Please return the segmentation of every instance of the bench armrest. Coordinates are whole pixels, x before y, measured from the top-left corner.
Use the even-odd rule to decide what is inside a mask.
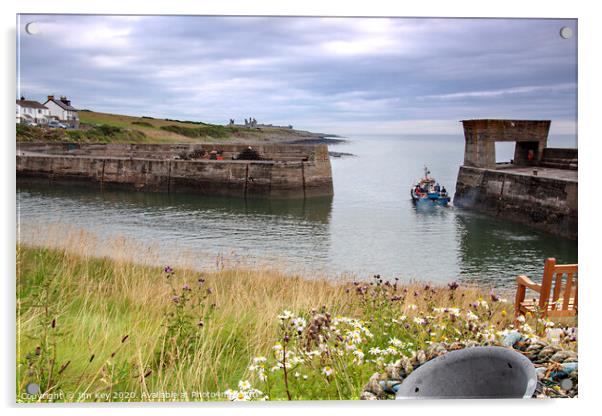
[[[517,282],[519,286],[524,286],[539,293],[540,293],[541,289],[541,285],[535,283],[530,279],[526,276],[522,275],[517,277]]]

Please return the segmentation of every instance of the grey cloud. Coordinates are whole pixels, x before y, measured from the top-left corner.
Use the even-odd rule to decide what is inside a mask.
[[[441,19],[274,18],[180,16],[176,17],[145,16],[138,18],[107,16],[21,16],[20,73],[20,94],[39,99],[48,93],[68,94],[76,105],[101,111],[195,119],[223,123],[232,117],[239,119],[252,115],[263,121],[314,129],[322,125],[341,126],[338,132],[345,133],[345,123],[363,121],[368,133],[372,122],[393,125],[398,122],[441,120],[456,121],[463,118],[490,117],[550,118],[564,122],[576,120],[576,38],[564,40],[557,34],[561,26],[568,25],[577,30],[575,20]],[[23,25],[32,20],[40,22],[41,34],[34,36],[23,35]]]

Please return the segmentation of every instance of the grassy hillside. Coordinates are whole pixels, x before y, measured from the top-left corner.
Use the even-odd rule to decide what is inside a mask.
[[[203,141],[230,140],[240,138],[249,138],[256,139],[261,135],[251,131],[241,132],[241,129],[209,124],[198,122],[190,122],[175,120],[170,120],[147,117],[141,117],[111,114],[88,111],[80,111],[80,122],[85,125],[92,126],[105,125],[138,132],[144,135],[146,142],[156,142],[160,143],[171,142],[188,142]]]
[[[289,142],[308,139],[320,139],[322,135],[308,132],[274,127],[265,127],[254,129],[232,126],[225,126],[192,121],[152,118],[147,116],[132,116],[103,113],[85,110],[79,112],[80,120],[80,129],[74,130],[46,129],[17,125],[17,141],[53,141],[135,143],[181,143],[204,142]]]

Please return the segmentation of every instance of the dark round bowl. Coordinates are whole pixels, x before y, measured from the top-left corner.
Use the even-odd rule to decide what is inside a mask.
[[[535,368],[529,359],[517,352],[508,348],[500,347],[473,347],[447,353],[424,364],[410,374],[402,383],[396,395],[396,399],[420,398],[424,399],[447,398],[529,398],[534,394],[537,383],[537,378]]]

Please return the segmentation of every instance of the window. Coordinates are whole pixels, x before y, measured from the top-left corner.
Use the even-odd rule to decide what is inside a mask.
[[[495,151],[496,163],[509,163],[514,157],[514,153],[516,142],[495,142]]]

